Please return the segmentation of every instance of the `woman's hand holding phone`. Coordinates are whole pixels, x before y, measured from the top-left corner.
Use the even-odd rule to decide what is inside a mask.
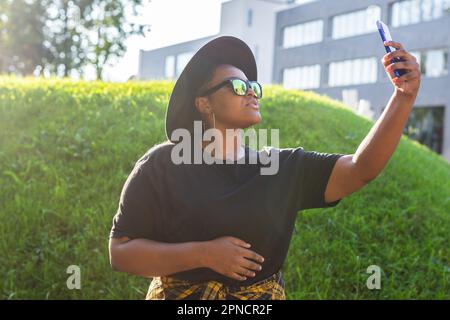
[[[417,62],[416,58],[404,49],[403,45],[401,43],[393,41],[389,28],[383,21],[377,19],[376,23],[379,33],[384,45],[387,54],[385,54],[381,60],[387,73],[397,92],[408,95],[414,96],[417,94],[420,84],[420,76],[421,78],[420,66]]]
[[[392,41],[385,41],[383,45],[393,47],[397,49],[384,55],[381,61],[383,63],[385,70],[396,89],[403,94],[414,96],[416,95],[420,86],[420,81],[421,77],[420,66],[414,56],[404,49],[401,43]],[[394,70],[404,69],[404,74],[399,77],[395,75]],[[398,60],[390,61],[396,58],[402,59]]]

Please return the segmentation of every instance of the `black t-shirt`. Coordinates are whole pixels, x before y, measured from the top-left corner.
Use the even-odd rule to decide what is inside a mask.
[[[294,148],[272,148],[269,152],[279,152],[278,173],[271,175],[261,175],[260,167],[269,165],[259,161],[262,152],[269,153],[268,149],[257,151],[245,146],[245,165],[237,162],[220,164],[174,164],[171,160],[171,150],[175,144],[168,142],[153,147],[138,160],[123,186],[118,208],[109,237],[143,238],[172,243],[210,240],[223,236],[234,236],[251,244],[251,249],[266,258],[262,265],[262,271],[256,272],[256,276],[243,281],[238,281],[220,274],[208,268],[198,268],[177,273],[170,275],[181,279],[196,282],[215,280],[230,286],[246,286],[266,278],[281,269],[287,254],[294,227],[297,212],[304,209],[336,206],[341,200],[326,204],[324,197],[325,189],[335,163],[342,154],[305,151],[302,147]],[[256,164],[249,161],[249,156],[256,156],[258,160]]]

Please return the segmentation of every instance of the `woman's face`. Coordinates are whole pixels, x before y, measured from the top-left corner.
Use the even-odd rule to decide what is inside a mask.
[[[251,88],[248,88],[246,96],[240,96],[236,95],[230,86],[228,85],[222,87],[208,96],[204,97],[196,97],[196,103],[197,109],[202,113],[204,118],[208,123],[209,127],[213,127],[212,116],[214,112],[216,128],[246,128],[261,121],[261,117],[259,109],[259,102]],[[206,86],[206,90],[220,83],[230,77],[237,77],[247,81],[248,79],[242,70],[232,65],[222,64],[217,67],[211,80]]]

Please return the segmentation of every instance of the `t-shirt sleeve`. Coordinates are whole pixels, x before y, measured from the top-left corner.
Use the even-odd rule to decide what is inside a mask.
[[[156,193],[149,177],[146,173],[141,165],[136,165],[129,175],[123,186],[121,193],[117,211],[113,219],[110,234],[110,238],[117,238],[125,236],[132,238],[142,238],[158,240],[160,236],[158,230],[161,230],[161,220],[159,216],[159,211]]]
[[[292,183],[293,189],[290,193],[292,203],[297,211],[306,209],[332,207],[336,206],[342,199],[327,203],[325,200],[325,193],[328,182],[335,164],[340,157],[344,155],[339,153],[328,153],[313,151],[306,151],[301,147],[292,150],[288,160],[292,174],[291,178],[296,180]]]

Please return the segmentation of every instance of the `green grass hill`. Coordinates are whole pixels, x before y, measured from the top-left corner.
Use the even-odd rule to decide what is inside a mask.
[[[67,80],[0,77],[0,299],[144,299],[150,280],[112,271],[108,256],[108,237],[122,187],[135,162],[152,146],[165,140],[164,121],[165,111],[174,82],[166,81],[131,82],[124,83],[74,82]],[[287,299],[450,299],[450,164],[427,148],[403,136],[397,149],[382,174],[360,191],[344,198],[336,208],[304,210],[298,213],[295,230],[284,269]],[[332,153],[353,153],[374,123],[358,116],[341,103],[315,93],[290,90],[275,85],[265,87],[261,105],[262,122],[254,128],[280,128],[280,147],[295,147]],[[382,269],[381,290],[369,290],[366,286],[369,265],[377,265]],[[81,269],[81,290],[67,290],[68,265],[78,265]]]

